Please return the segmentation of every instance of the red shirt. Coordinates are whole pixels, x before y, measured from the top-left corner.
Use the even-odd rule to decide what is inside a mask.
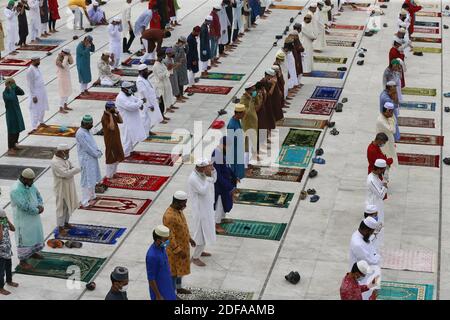
[[[56,20],[60,19],[60,16],[58,10],[59,5],[57,0],[48,0],[48,6],[49,12],[51,16],[52,20]]]
[[[213,10],[210,14],[213,18],[212,22],[210,25],[210,36],[217,38],[221,36],[221,27],[219,18],[216,12]]]
[[[352,277],[350,273],[347,273],[343,280],[340,288],[340,292],[341,300],[362,300],[362,293],[369,290],[369,288],[365,285],[359,285],[359,284],[354,277]]]
[[[369,175],[372,171],[374,167],[375,161],[378,159],[384,159],[389,166],[393,164],[393,159],[391,158],[387,158],[385,154],[381,151],[381,148],[373,143],[370,143],[367,149],[368,169],[368,173]]]
[[[410,16],[410,25],[408,29],[409,34],[411,35],[414,31],[415,13],[421,10],[422,8],[422,6],[413,5],[410,0],[405,0],[405,2],[404,3],[408,5],[407,11],[409,12]]]
[[[161,29],[161,18],[158,12],[153,12],[152,19],[150,22],[150,29]]]
[[[405,57],[406,56],[397,49],[398,48],[392,47],[389,52],[389,60],[388,64],[390,65],[391,61],[398,58],[404,61]],[[401,86],[402,88],[405,87],[405,82],[403,69],[402,67],[401,76]]]

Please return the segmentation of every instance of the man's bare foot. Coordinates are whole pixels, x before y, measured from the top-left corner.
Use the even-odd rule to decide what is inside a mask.
[[[11,156],[15,156],[17,153],[15,149],[9,149],[7,152],[8,155]]]
[[[68,112],[62,107],[60,107],[59,112],[63,114],[67,114]]]
[[[12,287],[17,287],[20,285],[18,283],[14,282],[10,281],[12,282],[7,282],[7,286],[8,285]]]
[[[65,110],[69,111],[74,110],[66,105],[65,107],[64,105],[64,110]]]
[[[48,127],[49,126],[44,123],[42,123],[38,126],[45,128],[46,128]]]
[[[167,121],[168,120],[169,120],[171,119],[165,116],[163,116],[163,119]]]
[[[34,267],[30,264],[24,261],[21,261],[19,264],[20,267],[25,270],[29,270],[33,268]]]
[[[217,234],[222,235],[228,234],[227,233],[227,232],[224,228],[219,225],[221,224],[216,224],[216,225],[215,229]]]
[[[9,291],[2,288],[1,290],[0,288],[0,294],[5,295],[9,295],[12,293],[10,292]]]
[[[202,261],[199,259],[192,259],[192,264],[193,262],[196,266],[203,267],[207,265]]]
[[[157,134],[151,131],[149,131],[149,136],[153,136],[157,135]]]
[[[221,224],[222,223],[226,224],[233,223],[233,219],[229,218],[224,218],[221,220]]]
[[[32,134],[36,132],[36,129],[34,129],[30,131],[29,130],[28,134]]]

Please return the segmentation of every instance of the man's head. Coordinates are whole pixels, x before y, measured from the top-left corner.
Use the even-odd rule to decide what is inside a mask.
[[[396,88],[397,86],[396,82],[391,80],[386,83],[386,91],[389,93],[396,92]]]
[[[153,237],[154,243],[158,246],[162,248],[166,248],[169,243],[169,241],[170,229],[163,225],[158,225],[153,231]]]
[[[107,101],[105,104],[105,110],[109,112],[114,113],[116,112],[116,108],[115,103],[114,101]]]
[[[67,160],[69,159],[69,156],[70,148],[68,144],[59,144],[57,147],[55,154],[58,157],[62,159]]]
[[[200,26],[196,26],[193,28],[192,35],[196,37],[199,36],[199,35],[201,31],[201,27]]]
[[[246,93],[251,96],[253,97],[257,96],[253,93],[257,91],[255,89],[256,83],[252,82],[247,82],[244,87]]]
[[[87,36],[83,39],[83,44],[86,48],[87,47],[91,45],[93,40],[92,36],[89,35]]]
[[[373,205],[367,205],[364,212],[364,218],[371,217],[378,221],[378,211],[377,206]]]
[[[196,161],[196,166],[195,168],[197,172],[204,176],[211,176],[211,175],[213,168],[211,161],[205,158],[201,158]]]
[[[372,172],[376,175],[382,175],[384,172],[387,166],[387,164],[385,160],[383,159],[377,159],[374,164],[374,166]]]
[[[19,179],[26,187],[30,187],[33,185],[35,177],[35,175],[34,171],[30,168],[27,168],[23,170],[19,178]]]
[[[177,44],[180,45],[184,45],[188,42],[187,41],[186,37],[182,36],[180,36],[177,41]]]
[[[145,64],[140,64],[138,67],[139,75],[146,79],[148,78],[149,74],[148,66]]]
[[[15,80],[12,78],[7,78],[5,81],[5,87],[9,89],[12,88],[14,88],[16,85]]]
[[[380,147],[383,147],[386,143],[389,140],[387,135],[385,133],[381,132],[377,134],[375,138],[374,143],[375,144]]]
[[[173,196],[172,203],[172,205],[171,205],[173,208],[181,211],[185,209],[186,208],[187,198],[187,193],[183,191],[176,191]]]
[[[110,58],[111,54],[109,51],[105,51],[102,53],[101,60],[102,60],[108,63],[109,63]]]
[[[121,23],[121,18],[117,17],[115,17],[111,22],[111,24],[116,25],[120,25]]]
[[[92,3],[92,4],[94,11],[97,11],[99,6],[99,3],[98,2],[94,0]]]
[[[390,68],[394,71],[400,71],[401,65],[399,60],[398,59],[394,59],[392,60],[391,60],[390,64]]]
[[[383,107],[382,110],[383,115],[387,118],[391,118],[393,115],[394,108],[394,104],[390,102],[386,102]]]
[[[399,41],[395,40],[394,39],[393,45],[395,48],[399,48],[401,45],[401,43]]]
[[[243,118],[245,115],[245,105],[241,104],[237,104],[235,105],[234,114],[234,118],[239,120]]]
[[[323,10],[322,9],[324,5],[324,2],[322,1],[318,1],[317,3],[317,7],[319,10]]]
[[[301,32],[302,28],[302,24],[297,22],[297,23],[294,24],[293,29],[299,33]]]
[[[168,38],[171,37],[171,32],[169,31],[165,31],[164,36],[164,38]]]
[[[166,49],[165,54],[168,56],[166,57],[173,58],[175,54],[174,55],[174,51],[173,48],[170,47]]]
[[[69,47],[64,47],[61,52],[65,55],[70,55],[71,53],[71,51]]]
[[[265,80],[270,80],[274,77],[276,76],[276,71],[271,68],[269,68],[265,70],[265,77],[264,75]]]
[[[31,59],[31,64],[36,67],[38,67],[40,64],[40,57],[38,56],[33,56]]]
[[[207,17],[206,15],[205,22],[205,23],[209,25],[210,24],[212,23],[213,19],[214,18],[210,15],[208,15]]]
[[[281,70],[280,69],[279,65],[274,64],[271,68],[275,71],[276,74],[274,75],[278,75]]]
[[[14,0],[10,0],[7,5],[8,10],[9,9],[12,9],[14,7],[15,3],[15,1]]]
[[[217,12],[221,11],[222,8],[221,5],[216,5],[213,7],[213,11],[217,13]]]
[[[127,81],[123,81],[121,85],[121,91],[125,93],[126,96],[131,96],[133,93],[132,86],[133,88],[133,83]]]
[[[285,61],[286,57],[286,53],[282,50],[281,49],[279,50],[278,51],[276,55],[276,62],[279,63],[283,63]]]
[[[400,39],[404,39],[406,33],[406,29],[402,27],[398,30],[397,35]]]
[[[362,260],[359,261],[353,264],[351,271],[355,279],[360,279],[364,277],[368,274],[372,273],[372,269],[371,268],[366,261]]]
[[[304,22],[307,24],[311,23],[312,19],[312,18],[311,14],[306,14],[304,17]]]
[[[85,2],[86,6],[87,6],[91,5],[92,1],[93,0],[85,0]]]
[[[314,13],[316,12],[317,8],[317,4],[314,3],[309,6],[309,10]]]
[[[91,115],[84,115],[81,122],[81,127],[87,130],[88,130],[92,129],[93,125],[93,119]]]
[[[164,59],[166,55],[164,50],[159,50],[157,53],[157,60],[160,62]]]
[[[358,230],[361,234],[362,235],[365,242],[369,242],[371,236],[374,232],[378,225],[377,221],[373,218],[371,217],[367,217],[361,222]]]
[[[112,284],[112,289],[115,291],[126,292],[128,287],[129,280],[129,276],[128,269],[124,267],[118,266],[119,267],[115,267],[115,268],[111,274],[110,277]]]

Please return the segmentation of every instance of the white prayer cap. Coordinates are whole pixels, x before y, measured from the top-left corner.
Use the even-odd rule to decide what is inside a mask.
[[[205,20],[208,21],[212,21],[213,19],[214,18],[210,15],[206,16]]]
[[[208,159],[204,158],[201,158],[197,160],[195,164],[196,164],[197,167],[205,167],[211,164],[211,163]]]
[[[122,81],[121,88],[128,88],[133,87],[133,83],[127,81],[124,81],[123,83]]]
[[[386,102],[384,105],[384,109],[385,108],[389,110],[393,110],[394,108],[394,104],[390,102]]]
[[[39,60],[40,58],[40,56],[34,55],[31,57],[31,60]]]
[[[399,32],[402,33],[406,33],[406,29],[402,27],[402,28],[399,29]]]
[[[401,22],[400,24],[399,22],[399,26],[406,29],[406,25],[407,26],[406,22]]]
[[[244,85],[244,89],[248,89],[256,85],[255,82],[248,82]]]
[[[317,4],[316,3],[312,3],[309,7],[316,8],[317,6]]]
[[[295,35],[293,36],[299,35],[298,31],[296,30],[292,30],[290,33],[290,35]]]
[[[400,13],[400,15],[405,15],[405,17],[408,13],[407,10],[403,9],[402,9]]]
[[[391,80],[392,81],[388,81],[386,84],[386,86],[396,86],[397,85],[395,81]]]
[[[368,214],[372,214],[378,212],[378,210],[377,206],[372,204],[368,204],[368,206],[367,204],[364,212]]]
[[[173,197],[178,200],[187,200],[187,193],[183,191],[177,191],[175,192]]]
[[[158,225],[154,230],[155,233],[159,236],[165,238],[169,237],[170,231],[166,226],[162,225]]]
[[[365,260],[361,260],[357,262],[357,267],[360,272],[364,275],[371,274],[373,271],[371,267],[369,265]]]
[[[271,68],[276,71],[279,71],[280,69],[281,68],[277,65],[273,65]]]
[[[149,67],[145,64],[141,64],[138,66],[138,70],[141,71],[149,69],[147,68]]]
[[[70,48],[66,47],[65,47],[61,50],[64,52],[70,54],[71,52]]]
[[[110,56],[111,53],[108,51],[103,51],[102,55],[105,55]]]
[[[221,5],[215,5],[213,8],[213,9],[220,10],[222,9]]]
[[[185,36],[181,36],[177,39],[180,41],[184,43],[188,42],[187,41],[187,38]]]
[[[317,4],[324,5],[324,2],[320,0],[317,2]]]
[[[274,70],[271,68],[268,69],[267,70],[266,68],[265,73],[271,76],[275,76],[276,73],[275,70]]]
[[[380,168],[386,168],[387,165],[386,160],[382,159],[377,159],[374,164],[375,167]]]
[[[378,223],[374,218],[369,216],[363,220],[363,223],[369,228],[374,230],[377,229],[379,224]]]
[[[65,151],[70,149],[70,148],[68,144],[58,144],[57,149],[59,151]]]
[[[118,17],[114,17],[113,20],[115,22],[121,22],[121,18],[117,16]]]
[[[97,1],[93,1],[92,4],[94,6],[99,6],[99,3]]]
[[[33,179],[35,178],[35,174],[33,170],[31,168],[27,168],[23,170],[21,174],[22,177],[28,179]]]

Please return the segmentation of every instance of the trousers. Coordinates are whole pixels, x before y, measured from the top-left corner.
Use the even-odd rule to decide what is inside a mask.
[[[117,171],[117,169],[119,162],[116,162],[112,164],[106,164],[106,177],[108,178],[112,178],[113,176]]]
[[[123,38],[123,53],[126,53],[130,48],[135,38],[135,34],[134,34],[133,30],[130,29],[129,33],[129,37],[128,41],[126,37]]]
[[[0,289],[3,289],[5,284],[5,274],[6,276],[6,282],[8,283],[12,282],[12,260],[10,259],[0,258]]]
[[[8,133],[8,149],[11,149],[15,147],[18,142],[19,137],[20,133],[16,133],[12,134],[13,133]]]
[[[44,122],[44,120],[45,110],[42,110],[30,107],[31,121],[31,125],[32,129],[37,129],[37,128],[40,124]]]
[[[59,215],[57,212],[57,226],[60,227],[64,227],[64,225],[69,223],[70,217],[71,215],[69,211],[65,201],[64,200],[63,206],[63,210],[62,215]]]
[[[205,249],[205,245],[200,245],[198,243],[194,249],[193,255],[192,258],[195,259],[199,259],[201,255],[201,254],[204,250]]]
[[[81,188],[82,198],[81,202],[82,206],[88,206],[90,200],[92,200],[96,198],[95,191],[95,186],[93,187],[83,187]]]

